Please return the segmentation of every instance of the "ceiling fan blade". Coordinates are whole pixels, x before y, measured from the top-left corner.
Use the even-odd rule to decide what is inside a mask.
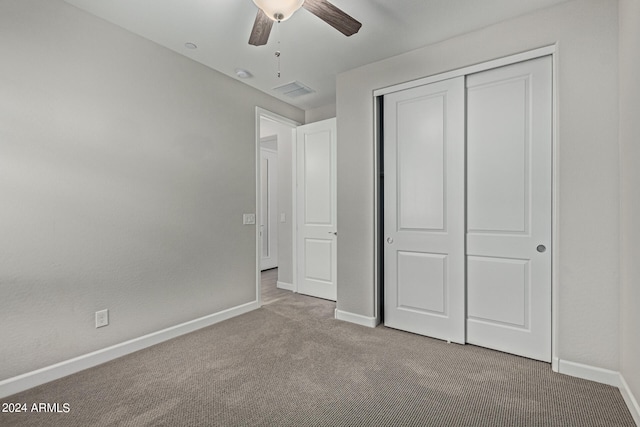
[[[326,0],[305,0],[303,7],[341,32],[347,36],[350,36],[358,32],[362,25],[362,24]]]
[[[249,44],[256,46],[260,46],[266,44],[268,40],[272,26],[274,21],[269,18],[260,8],[258,11],[251,33],[249,40]]]

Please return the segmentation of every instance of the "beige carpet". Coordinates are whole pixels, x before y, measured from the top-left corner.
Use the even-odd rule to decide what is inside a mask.
[[[381,327],[372,329],[334,320],[332,302],[291,294],[250,313],[8,398],[1,402],[48,402],[69,403],[69,413],[41,414],[0,414],[0,426],[564,426],[634,426],[633,421],[618,390],[613,387],[552,373],[549,365],[473,346],[460,346]]]

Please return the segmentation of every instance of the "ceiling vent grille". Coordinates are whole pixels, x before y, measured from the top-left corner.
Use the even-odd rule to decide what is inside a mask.
[[[273,88],[273,90],[287,97],[292,98],[296,98],[308,94],[316,92],[307,86],[297,81],[296,81],[277,87]]]

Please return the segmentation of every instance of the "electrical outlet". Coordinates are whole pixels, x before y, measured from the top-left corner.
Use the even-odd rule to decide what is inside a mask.
[[[286,214],[284,213],[280,213],[280,221],[281,223],[285,223],[286,221]]]
[[[243,214],[243,224],[246,225],[254,225],[256,222],[256,215],[252,213],[248,214]]]
[[[95,320],[96,328],[107,326],[109,323],[108,313],[108,309],[107,309],[95,312]]]

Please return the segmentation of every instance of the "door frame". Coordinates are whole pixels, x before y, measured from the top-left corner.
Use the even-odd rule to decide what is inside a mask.
[[[383,317],[384,264],[383,253],[383,209],[382,164],[383,160],[382,153],[383,144],[382,123],[383,116],[382,103],[384,95],[402,90],[450,79],[546,56],[551,56],[552,64],[552,201],[551,224],[552,241],[551,276],[551,365],[553,372],[559,372],[559,360],[557,353],[559,336],[558,329],[558,298],[559,280],[557,268],[558,263],[559,195],[560,181],[558,172],[559,168],[559,155],[557,86],[558,80],[557,75],[558,47],[554,44],[446,72],[403,83],[377,89],[373,92],[374,138],[375,147],[374,154],[374,239],[374,316],[378,325]]]
[[[275,204],[276,207],[273,219],[276,223],[276,227],[279,223],[278,218],[279,209],[278,208],[278,192],[277,171],[276,173],[275,180],[276,197]],[[263,153],[268,153],[275,156],[276,164],[277,166],[278,153],[277,149],[267,148],[261,146],[261,161]],[[262,192],[261,194],[261,203],[259,207],[259,213],[256,217],[256,227],[261,227],[263,205]],[[276,228],[276,239],[275,243],[276,257],[275,267],[269,266],[265,269],[278,268],[277,258],[278,254],[277,248],[279,238],[278,231]],[[273,231],[270,227],[271,223],[265,225],[269,231],[268,236],[268,245],[271,250],[272,248],[272,241]],[[268,213],[268,220],[271,220],[270,212],[273,208],[273,203],[271,191],[269,190],[268,198],[269,196]],[[273,138],[271,137],[261,138],[261,144],[266,142],[275,141],[277,142],[277,135]],[[258,233],[261,239],[260,245],[264,247],[264,229],[259,229]],[[269,189],[270,185],[269,181],[274,177],[269,178],[273,172],[268,170],[267,177],[267,188]],[[265,270],[264,266],[261,264],[260,267],[261,271]],[[261,261],[262,263],[263,255],[261,252]],[[261,183],[261,190],[264,183]]]
[[[262,118],[267,119],[288,127],[294,132],[297,126],[302,124],[295,121],[260,107],[256,106],[255,111],[254,157],[255,167],[255,214],[256,220],[254,225],[255,243],[255,264],[256,300],[258,308],[262,306],[261,293],[261,271],[260,267],[261,259],[261,246],[260,231],[258,217],[258,212],[260,207],[261,195],[261,139],[260,134]],[[293,260],[294,284],[294,291],[296,290],[295,269],[295,263],[296,259],[295,250],[295,243],[296,231],[294,226],[292,231],[294,236],[294,245],[292,249]],[[291,219],[292,223],[296,225],[295,208]],[[294,183],[295,183],[295,162],[292,163]],[[295,160],[295,147],[292,147],[292,155]],[[295,190],[293,196],[292,203],[295,203]]]

